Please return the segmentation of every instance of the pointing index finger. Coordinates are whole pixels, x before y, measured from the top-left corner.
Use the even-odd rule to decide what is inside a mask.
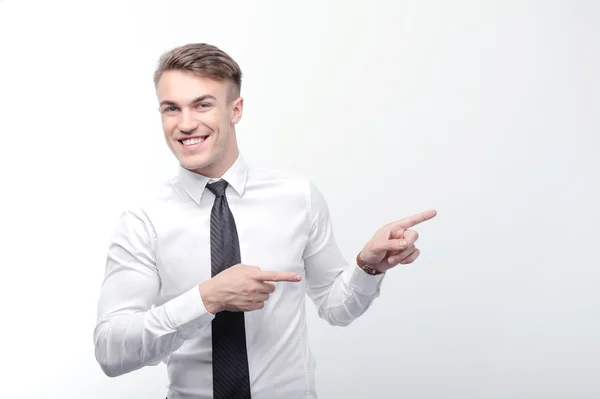
[[[281,282],[279,281],[293,282],[297,282],[301,280],[301,276],[299,274],[291,272],[271,271],[259,271],[253,278],[260,281]]]
[[[398,225],[403,227],[407,229],[412,227],[418,224],[426,221],[431,219],[437,215],[437,212],[434,210],[429,210],[424,212],[410,216],[399,221]]]

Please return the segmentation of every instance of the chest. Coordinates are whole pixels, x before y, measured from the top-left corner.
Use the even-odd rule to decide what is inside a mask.
[[[264,270],[294,271],[303,275],[303,254],[308,238],[308,227],[306,211],[300,202],[288,201],[283,198],[259,199],[249,199],[233,198],[228,201],[235,220],[240,244],[241,263],[257,266]],[[157,237],[157,265],[161,279],[161,291],[164,298],[174,297],[191,287],[211,278],[211,252],[210,248],[211,206],[200,206],[191,202],[178,207],[171,207],[168,212],[162,212],[159,218],[153,221]]]

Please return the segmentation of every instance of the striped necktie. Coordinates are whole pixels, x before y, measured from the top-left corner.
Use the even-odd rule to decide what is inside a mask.
[[[221,311],[216,314],[212,324],[213,394],[215,399],[251,399],[245,330],[244,312],[237,312]],[[210,231],[211,253],[211,274],[214,276],[229,267],[241,262],[239,244],[236,225],[225,195],[228,184],[224,179],[206,186],[216,196],[211,213]]]

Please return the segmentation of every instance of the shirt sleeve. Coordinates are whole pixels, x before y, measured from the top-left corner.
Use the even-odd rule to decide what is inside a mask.
[[[156,262],[156,235],[150,221],[142,210],[131,210],[124,213],[120,219],[109,246],[104,277],[99,296],[97,312],[97,322],[94,332],[95,356],[105,374],[112,377],[127,373],[148,365],[156,365],[167,356],[178,348],[198,330],[210,324],[214,316],[205,309],[198,287],[194,285],[180,295],[159,306],[152,306],[160,292],[161,281]]]
[[[354,263],[348,263],[345,259],[335,241],[329,209],[324,197],[314,184],[309,183],[310,190],[308,212],[308,222],[309,234],[308,241],[304,254],[304,259],[308,289],[307,294],[314,303],[321,318],[333,325],[344,326],[348,325],[367,310],[379,295],[382,282],[386,274],[369,275]]]

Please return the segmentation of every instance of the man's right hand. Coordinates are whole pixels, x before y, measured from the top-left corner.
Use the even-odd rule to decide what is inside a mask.
[[[225,310],[230,311],[252,311],[264,308],[264,303],[275,290],[274,282],[301,282],[301,277],[298,273],[275,271],[263,271],[258,267],[241,264],[237,264],[223,271],[212,278],[200,284],[199,289],[201,297],[208,312],[212,314]]]

